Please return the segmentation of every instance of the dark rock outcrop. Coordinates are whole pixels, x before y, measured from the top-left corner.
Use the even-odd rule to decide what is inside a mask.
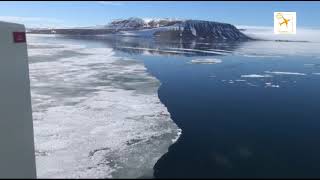
[[[157,36],[163,38],[169,38],[196,39],[220,40],[222,41],[226,40],[230,41],[247,40],[251,39],[251,38],[247,36],[240,31],[234,26],[230,24],[209,21],[191,20],[187,20],[177,25],[178,27],[179,28],[170,29],[166,31],[159,31],[154,34]]]

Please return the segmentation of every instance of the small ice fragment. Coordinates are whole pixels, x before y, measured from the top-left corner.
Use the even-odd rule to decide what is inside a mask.
[[[288,72],[274,71],[265,71],[265,73],[273,74],[280,75],[298,75],[303,76],[307,74],[303,73],[293,72]]]
[[[215,64],[220,63],[223,61],[219,59],[215,59],[213,58],[211,59],[195,59],[190,61],[191,64]]]
[[[242,79],[238,79],[234,81],[240,82],[244,82],[247,81]]]
[[[304,66],[314,66],[316,64],[304,64]]]
[[[246,75],[241,75],[242,78],[260,78],[273,77],[271,75],[267,75],[253,74],[250,74]]]
[[[250,86],[258,87],[258,86],[252,83],[248,82],[246,83]]]
[[[281,87],[279,85],[275,85],[270,82],[265,83],[266,86],[264,87],[270,87],[277,88]]]

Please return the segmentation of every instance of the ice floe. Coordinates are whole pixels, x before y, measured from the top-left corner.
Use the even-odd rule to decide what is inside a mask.
[[[315,64],[304,64],[304,66],[315,66]]]
[[[275,71],[265,71],[265,73],[279,75],[292,75],[305,76],[306,74],[305,73],[293,72],[289,72]]]
[[[148,51],[153,52],[151,51],[158,52],[168,53],[177,54],[194,54],[191,52],[178,51],[170,50],[161,49],[149,48],[133,47],[128,47],[122,46],[117,48],[127,49],[140,50]],[[147,52],[143,52],[146,53],[147,55]]]
[[[221,63],[222,61],[221,59],[211,58],[206,58],[204,59],[194,59],[189,62],[192,64],[214,64]]]
[[[241,75],[242,78],[269,78],[273,76],[266,74],[248,74],[246,75]]]
[[[237,79],[234,81],[239,82],[246,82],[246,80],[242,79]]]
[[[262,55],[252,54],[248,54],[236,52],[235,52],[232,54],[239,55],[246,57],[259,58],[280,58],[283,56],[275,55],[268,55],[260,54]]]
[[[266,82],[265,84],[265,88],[266,87],[279,88],[280,86],[281,85],[277,85],[270,83],[272,82]]]
[[[157,90],[160,84],[158,80],[148,74],[143,64],[133,60],[117,57],[112,48],[93,48],[77,47],[63,43],[59,45],[53,43],[41,44],[42,38],[29,40],[30,73],[35,142],[37,171],[37,177],[42,178],[137,178],[143,176],[152,176],[153,167],[157,160],[167,151],[169,146],[180,137],[181,131],[173,122],[166,108],[160,101],[157,94]]]
[[[257,87],[259,86],[255,84],[250,82],[245,83],[250,86]]]
[[[230,54],[229,52],[218,50],[219,51],[215,50],[204,50],[196,49],[180,48],[170,48],[168,49],[175,50],[183,51],[192,52],[197,52],[210,54],[219,55],[225,55]]]

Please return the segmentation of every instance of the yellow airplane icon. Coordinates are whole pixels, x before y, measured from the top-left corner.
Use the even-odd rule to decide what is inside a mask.
[[[283,22],[279,23],[281,27],[282,24],[286,24],[286,27],[288,27],[288,23],[290,20],[291,19],[287,19],[282,16],[284,15],[281,15],[281,17],[283,20]]]

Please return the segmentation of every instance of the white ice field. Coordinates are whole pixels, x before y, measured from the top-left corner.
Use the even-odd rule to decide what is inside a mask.
[[[168,147],[179,137],[181,131],[171,119],[166,107],[160,101],[157,94],[160,83],[157,79],[151,76],[141,62],[116,56],[112,48],[101,47],[93,48],[81,43],[72,43],[42,36],[28,35],[28,48],[34,125],[37,173],[38,178],[124,178],[151,177],[153,172],[153,166],[162,155],[168,151]]]

